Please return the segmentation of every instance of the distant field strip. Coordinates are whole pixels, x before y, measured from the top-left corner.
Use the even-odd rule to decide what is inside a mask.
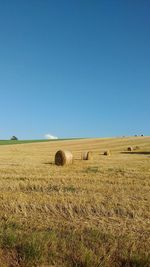
[[[53,139],[47,140],[47,139],[31,140],[0,140],[0,145],[7,145],[22,144],[34,143],[49,142],[57,141],[72,140],[77,140],[80,138],[74,138],[76,139],[72,138],[68,138],[70,139],[59,139],[55,140],[57,139]]]

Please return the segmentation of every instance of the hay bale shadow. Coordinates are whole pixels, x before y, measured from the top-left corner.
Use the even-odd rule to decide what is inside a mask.
[[[45,162],[42,164],[47,165],[55,165],[55,163],[53,162]]]

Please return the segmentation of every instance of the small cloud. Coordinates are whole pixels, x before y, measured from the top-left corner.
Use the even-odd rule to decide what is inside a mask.
[[[45,136],[45,139],[57,139],[59,138],[50,134],[45,134],[44,138]]]

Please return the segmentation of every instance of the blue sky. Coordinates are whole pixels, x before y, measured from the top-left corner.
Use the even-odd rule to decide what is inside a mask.
[[[88,0],[28,0],[24,1],[16,0],[0,1],[0,139],[6,139],[14,135],[22,139],[40,139],[47,133],[61,138],[74,137],[99,137],[141,134],[150,135],[150,15],[150,1],[146,0],[142,1]]]

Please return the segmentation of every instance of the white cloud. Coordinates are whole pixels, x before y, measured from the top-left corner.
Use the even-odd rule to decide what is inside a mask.
[[[59,138],[50,134],[45,134],[44,138],[45,136],[45,139],[57,139]]]

